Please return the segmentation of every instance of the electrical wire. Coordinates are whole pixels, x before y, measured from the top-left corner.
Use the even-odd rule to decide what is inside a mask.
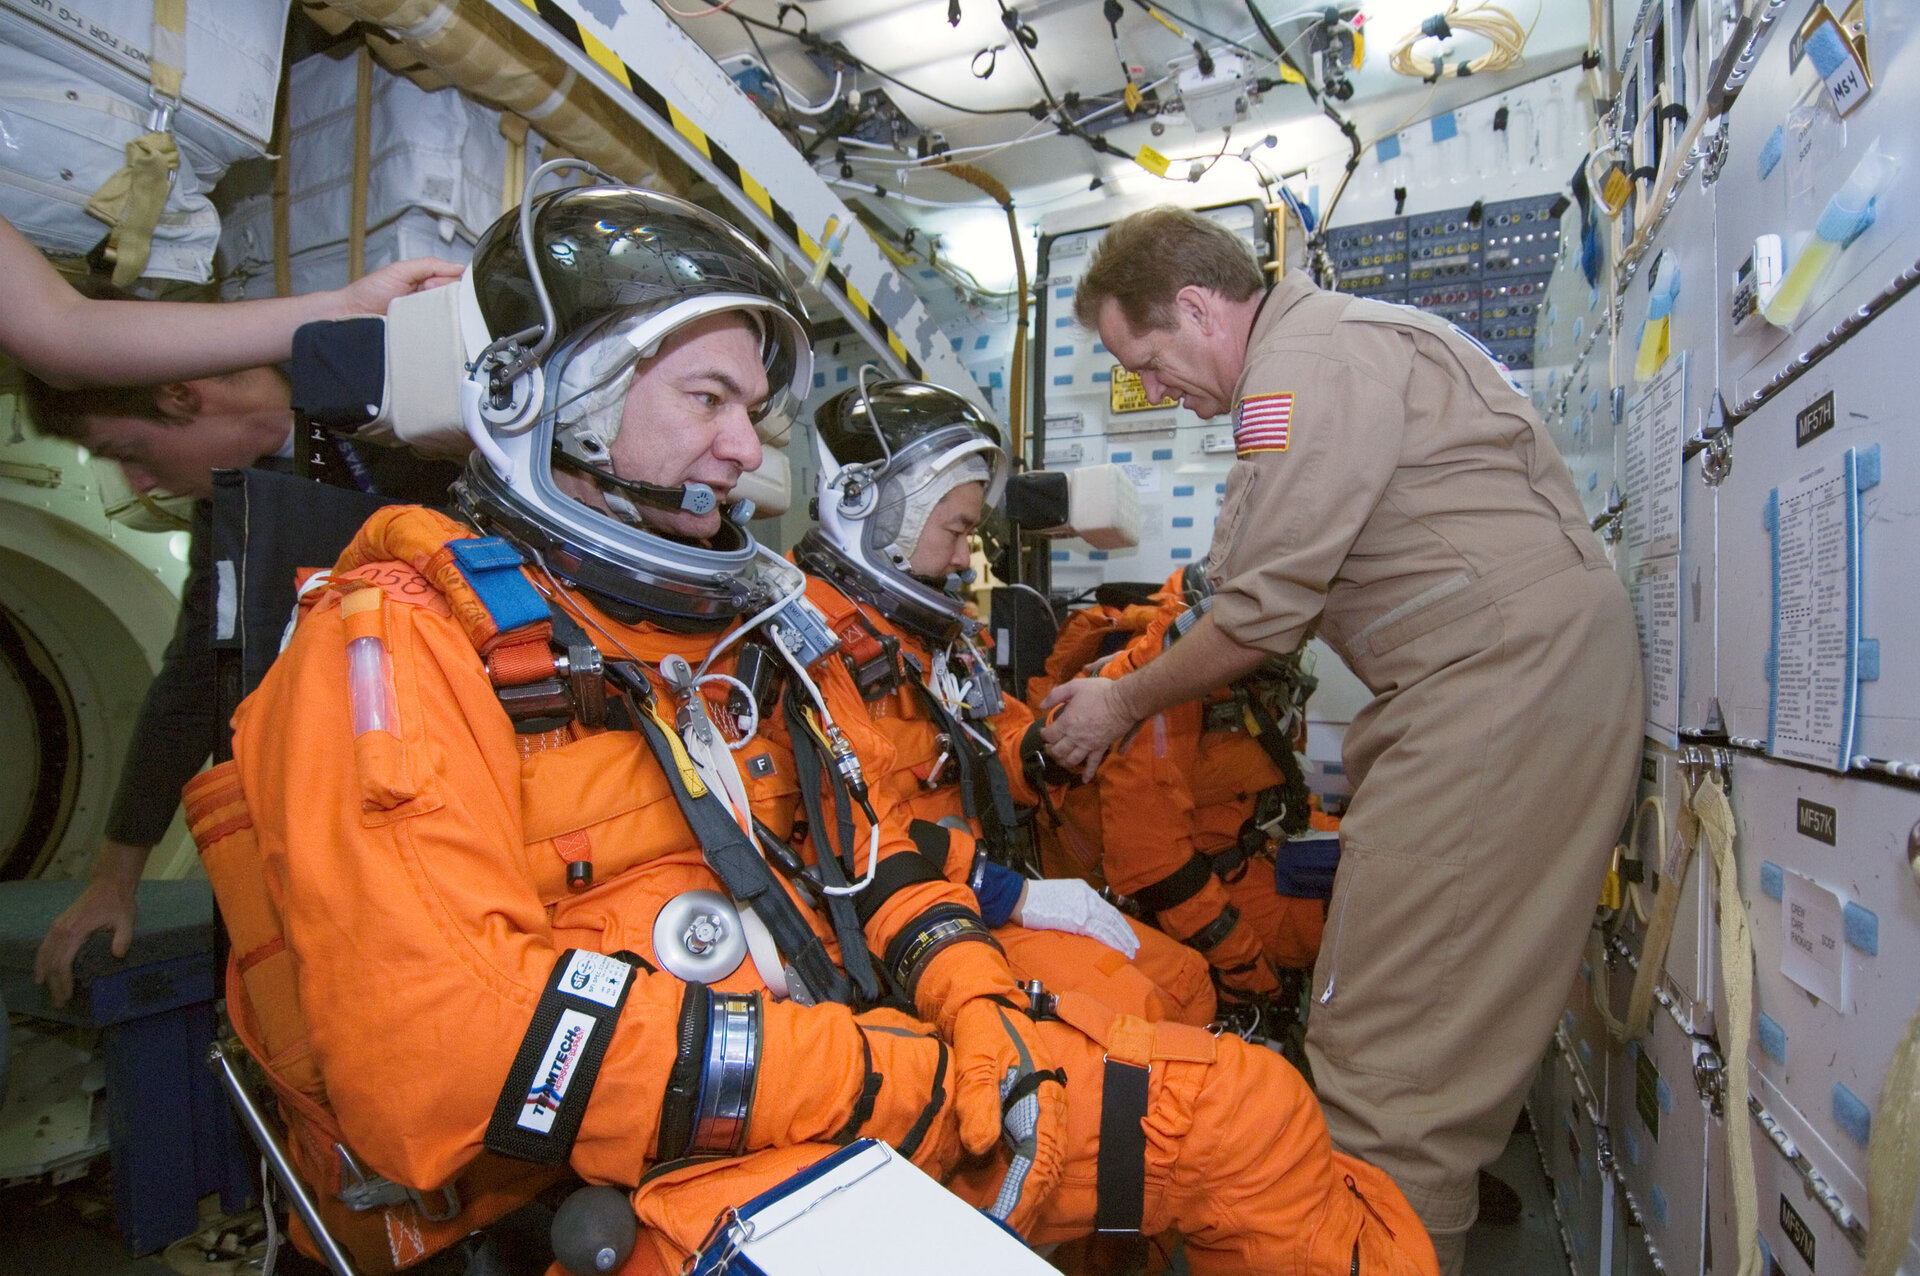
[[[665,0],[658,0],[660,6],[673,16],[686,20],[697,20],[715,16],[728,10],[738,0],[722,0],[705,10],[693,11],[685,11],[675,8]]]
[[[873,75],[910,93],[957,113],[974,116],[1032,115],[1032,108],[973,108],[962,106],[919,89],[857,58],[804,28],[794,31],[764,20],[736,13],[737,20],[760,29],[788,36],[817,53]],[[710,9],[685,15],[669,7],[668,12],[681,16],[708,16],[713,12],[728,9],[738,0],[707,0]]]
[[[772,618],[806,593],[806,577],[802,575],[799,583],[788,593],[727,635],[710,650],[695,673],[696,679],[706,675],[717,658],[747,634]],[[790,567],[782,557],[756,540],[754,544],[755,552],[771,559],[782,568]],[[776,641],[775,647],[782,646]]]
[[[1504,8],[1483,1],[1463,11],[1458,0],[1449,0],[1446,9],[1403,37],[1389,53],[1389,65],[1396,73],[1426,81],[1510,70],[1524,65],[1524,48],[1539,18],[1544,2],[1537,6],[1533,22],[1524,27]],[[1422,58],[1412,51],[1419,42],[1430,37],[1444,42],[1456,31],[1466,31],[1486,39],[1491,46],[1487,52],[1467,61],[1448,63],[1440,56]]]
[[[695,677],[692,685],[696,691],[703,686],[714,683],[723,683],[739,691],[748,709],[745,726],[736,721],[735,726],[740,733],[738,741],[728,741],[728,749],[736,752],[750,745],[758,730],[759,720],[758,706],[749,687],[739,679],[730,674],[707,674]]]

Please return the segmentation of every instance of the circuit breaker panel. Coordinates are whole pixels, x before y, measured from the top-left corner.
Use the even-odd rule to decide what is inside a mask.
[[[1496,359],[1515,371],[1533,368],[1538,312],[1560,251],[1557,208],[1565,202],[1558,194],[1548,194],[1338,227],[1328,233],[1340,291],[1415,307],[1436,314],[1480,341]]]

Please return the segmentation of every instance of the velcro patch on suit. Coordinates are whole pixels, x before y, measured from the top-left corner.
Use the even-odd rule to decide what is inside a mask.
[[[1285,452],[1289,447],[1294,395],[1290,392],[1248,396],[1235,405],[1233,430],[1236,453],[1241,460],[1259,453]]]
[[[582,950],[567,950],[556,963],[521,1044],[486,1131],[485,1146],[496,1153],[549,1166],[566,1163],[603,1058],[632,984],[633,966],[621,958]]]

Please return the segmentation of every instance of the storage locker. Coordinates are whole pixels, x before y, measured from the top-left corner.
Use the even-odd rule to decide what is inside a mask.
[[[1829,331],[1880,293],[1920,257],[1920,137],[1911,124],[1920,114],[1920,12],[1907,3],[1853,6],[1871,17],[1866,39],[1868,75],[1856,83],[1850,101],[1870,82],[1866,96],[1843,118],[1819,69],[1829,65],[1842,78],[1851,57],[1831,34],[1808,47],[1794,26],[1819,9],[1798,4],[1783,13],[1728,114],[1726,154],[1716,185],[1719,209],[1717,290],[1721,298],[1723,393],[1736,414],[1799,358],[1820,347]],[[1786,329],[1752,312],[1754,297],[1741,298],[1743,266],[1768,257],[1773,235],[1782,265],[1781,304],[1808,285],[1805,301]],[[1795,272],[1802,262],[1811,270],[1823,257],[1832,259],[1821,277]],[[1737,302],[1744,321],[1733,324]]]
[[[1615,948],[1624,949],[1632,961],[1615,954],[1609,958],[1616,971],[1611,1012],[1624,1018],[1634,973],[1666,877],[1676,871],[1681,853],[1679,822],[1688,781],[1677,753],[1648,740],[1643,751],[1635,813],[1628,830],[1627,859],[1642,880],[1623,884],[1623,914],[1615,923]],[[1719,994],[1719,962],[1714,911],[1714,874],[1704,847],[1698,849],[1681,876],[1681,892],[1676,920],[1654,996],[1664,1000],[1685,1032],[1711,1033]],[[1610,1113],[1619,1111],[1618,1077],[1610,1083]],[[1667,865],[1656,884],[1655,865]]]
[[[1703,1269],[1709,1167],[1712,1142],[1720,1134],[1696,1082],[1696,1063],[1712,1049],[1706,1041],[1689,1035],[1671,1012],[1656,1003],[1650,1017],[1651,1030],[1636,1041],[1614,1049],[1610,1056],[1610,1091],[1614,1096],[1610,1125],[1614,1165],[1625,1194],[1645,1230],[1645,1245],[1669,1273],[1697,1276]],[[1623,1007],[1631,972],[1623,962],[1615,971],[1616,1004]]]
[[[1913,356],[1912,325],[1920,322],[1920,299],[1910,297],[1867,326],[1827,359],[1734,428],[1731,469],[1719,490],[1719,688],[1727,728],[1737,738],[1771,742],[1775,753],[1838,769],[1844,756],[1920,760],[1920,617],[1920,594],[1913,589],[1912,517],[1920,508],[1920,433],[1912,428],[1913,405],[1920,394],[1920,371]],[[1769,624],[1776,596],[1776,537],[1767,512],[1776,506],[1786,514],[1779,519],[1779,623]],[[1824,549],[1820,536],[1848,536],[1857,522],[1859,548],[1850,573],[1843,539]],[[1844,715],[1850,670],[1857,701],[1850,733]],[[1832,473],[1851,453],[1859,475],[1852,483]]]
[[[1855,1180],[1864,1180],[1868,1140],[1895,1044],[1920,1004],[1920,891],[1910,869],[1909,852],[1920,829],[1920,792],[1864,779],[1839,777],[1752,756],[1735,760],[1734,796],[1742,892],[1751,915],[1755,952],[1755,1032],[1750,1054],[1753,1067],[1792,1104]],[[1852,1199],[1855,1210],[1864,1216],[1864,1199]]]

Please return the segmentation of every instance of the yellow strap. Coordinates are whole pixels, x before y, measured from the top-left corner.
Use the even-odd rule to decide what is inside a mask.
[[[1642,851],[1639,857],[1644,872],[1651,871],[1665,881],[1657,895],[1653,915],[1647,927],[1624,1020],[1612,1018],[1602,964],[1590,962],[1596,1006],[1614,1041],[1625,1043],[1646,1035],[1653,992],[1662,972],[1674,930],[1686,877],[1693,859],[1694,841],[1683,837],[1681,851],[1670,876],[1664,860],[1664,806],[1656,795],[1643,800],[1636,812],[1631,837],[1637,846],[1646,815],[1651,811],[1663,845],[1659,859],[1652,859]]]
[[[660,708],[657,697],[646,706],[646,711],[660,729],[668,742],[676,768],[688,793],[695,799],[705,796],[708,788],[670,720],[666,718]]]
[[[179,156],[172,136],[164,132],[147,132],[126,143],[126,165],[114,172],[90,198],[84,211],[111,227],[105,255],[114,262],[113,283],[124,288],[138,278],[146,268],[151,249],[152,236],[167,199]]]
[[[177,102],[180,97],[187,60],[186,31],[186,0],[154,0],[149,71],[151,84],[157,94]]]
[[[501,210],[503,214],[517,210],[522,199],[526,166],[526,149],[529,127],[527,120],[510,112],[501,112],[497,130],[507,142],[506,154],[502,182]]]
[[[1747,1112],[1747,1055],[1753,1015],[1753,947],[1749,914],[1739,892],[1738,874],[1733,852],[1735,829],[1732,811],[1717,776],[1709,770],[1687,800],[1679,821],[1682,840],[1691,848],[1704,835],[1718,883],[1721,966],[1727,998],[1726,1012],[1716,1024],[1725,1055],[1726,1099],[1726,1128],[1738,1250],[1737,1276],[1759,1276],[1760,1256],[1756,1238],[1758,1213],[1751,1120]]]
[[[1869,1228],[1863,1276],[1893,1276],[1906,1253],[1916,1191],[1920,1189],[1920,1013],[1915,1014],[1898,1044],[1882,1087],[1882,1097],[1874,1120],[1868,1155]]]

